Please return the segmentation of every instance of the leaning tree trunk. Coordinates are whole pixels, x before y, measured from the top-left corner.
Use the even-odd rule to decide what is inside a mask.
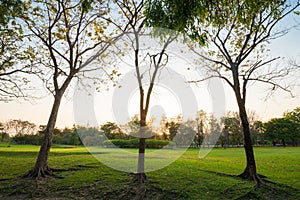
[[[23,177],[35,178],[40,177],[44,177],[47,175],[52,175],[52,171],[49,166],[48,163],[48,157],[52,143],[52,137],[56,122],[59,108],[62,97],[62,95],[58,93],[55,97],[51,113],[48,121],[47,126],[44,132],[44,136],[36,162],[34,168],[24,175]]]
[[[239,175],[240,178],[252,180],[256,182],[257,186],[260,186],[263,182],[257,173],[256,166],[252,142],[251,137],[250,128],[246,110],[244,101],[241,98],[237,98],[238,102],[239,111],[239,115],[242,123],[244,138],[244,147],[246,155],[246,163],[247,161],[246,167],[242,174]]]

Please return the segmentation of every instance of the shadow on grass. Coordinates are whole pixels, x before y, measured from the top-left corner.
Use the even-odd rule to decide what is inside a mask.
[[[126,200],[133,199],[162,199],[166,200],[171,199],[194,199],[194,194],[189,194],[184,191],[185,186],[183,184],[182,187],[172,191],[160,188],[159,182],[155,182],[150,179],[146,184],[142,184],[132,183],[132,174],[119,172],[115,172],[110,176],[114,176],[111,178],[107,178],[101,177],[92,183],[84,186],[76,187],[76,185],[66,185],[65,187],[55,188],[52,186],[56,179],[52,177],[45,179],[36,180],[28,179],[6,179],[1,181],[0,192],[2,199],[26,199],[30,198],[49,199],[56,199],[62,197],[65,199],[108,199],[112,200],[117,199],[122,199]],[[270,199],[274,200],[279,199],[289,200],[300,199],[300,191],[292,187],[283,184],[275,183],[265,179],[266,184],[262,188],[246,187],[234,185],[223,189],[223,190],[216,194],[216,199],[234,199],[239,200]],[[86,170],[93,170],[93,168],[98,168],[97,163],[91,163],[83,165],[76,165],[66,169],[55,169],[52,171],[64,174],[64,172]],[[218,176],[235,178],[236,179],[240,179],[235,175],[226,174],[207,170],[200,170],[205,173],[209,173]],[[123,179],[117,179],[117,181],[112,181],[115,177],[119,177],[121,174],[125,175]]]
[[[237,176],[239,175],[235,175],[229,174],[218,172],[207,170],[198,170],[200,171],[208,173],[213,174],[220,176],[227,177],[231,177],[239,179],[243,179]],[[268,178],[266,176],[259,174],[258,174],[260,178],[264,179]]]
[[[265,180],[265,185],[259,188],[253,188],[246,193],[235,199],[238,200],[248,200],[261,199],[280,200],[291,200],[300,199],[300,190],[286,185],[269,181]],[[226,192],[230,193],[230,190]]]
[[[39,154],[38,153],[37,151],[27,151],[23,152],[17,151],[3,151],[5,152],[0,152],[0,156],[5,157],[16,157],[14,158],[20,157],[24,158],[25,157],[35,157]],[[50,152],[50,156],[64,156],[79,155],[83,155],[100,154],[107,154],[110,152]]]
[[[160,188],[157,183],[148,182],[147,184],[136,184],[131,182],[132,176],[128,173],[125,180],[112,183],[106,180],[100,179],[96,181],[92,184],[80,187],[72,186],[61,187],[58,189],[49,187],[51,182],[56,180],[52,176],[45,179],[33,180],[35,179],[21,179],[17,178],[8,180],[2,182],[0,188],[0,195],[1,199],[58,199],[63,197],[63,199],[102,199],[117,200],[121,199],[125,200],[138,199],[163,199],[165,200],[188,199],[189,196],[175,191],[167,191]],[[77,170],[83,166],[77,168],[75,167],[67,170]]]
[[[233,199],[233,198],[232,197],[236,196],[241,193],[241,189],[242,190],[244,194],[235,198],[234,199],[238,200],[255,200],[253,199],[261,200],[259,199],[282,200],[282,199],[289,200],[300,199],[300,189],[297,189],[287,185],[278,183],[269,180],[268,181],[266,176],[259,174],[259,175],[263,180],[265,183],[262,187],[258,188],[252,187],[236,187],[235,185],[226,189],[220,193],[222,194],[220,198],[221,199]],[[242,180],[241,178],[236,175],[222,173],[208,170],[198,170],[207,173],[213,174],[218,176],[234,178],[237,179]]]
[[[156,182],[147,181],[147,183],[140,184],[131,182],[132,178],[131,174],[128,174],[129,176],[127,180],[117,183],[113,185],[109,185],[103,186],[101,181],[96,182],[92,185],[87,186],[82,190],[78,194],[74,193],[77,198],[95,199],[99,199],[120,200],[118,199],[127,200],[150,200],[155,199],[174,200],[189,199],[189,195],[185,194],[181,192],[164,190],[158,186]],[[177,190],[180,191],[181,189]]]

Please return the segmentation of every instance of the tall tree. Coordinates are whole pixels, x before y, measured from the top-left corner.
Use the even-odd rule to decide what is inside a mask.
[[[146,8],[151,4],[151,1],[137,0],[119,0],[121,1],[116,1],[121,12],[123,13],[126,23],[128,22],[130,30],[130,34],[127,35],[129,42],[126,43],[130,48],[130,54],[133,54],[133,65],[135,70],[135,74],[139,91],[139,124],[140,128],[139,133],[139,151],[137,173],[133,180],[135,182],[144,183],[147,178],[145,172],[145,145],[146,139],[150,134],[149,128],[147,125],[147,118],[152,92],[159,75],[161,69],[166,66],[168,60],[168,56],[166,52],[169,45],[175,40],[176,36],[170,36],[165,40],[161,41],[161,46],[156,49],[147,50],[150,46],[143,46],[142,38],[150,34],[146,29],[146,24],[147,26],[145,15]],[[145,68],[145,62],[147,66]],[[142,52],[146,50],[147,52]]]
[[[300,5],[299,1],[287,1],[283,0],[267,1],[261,1],[257,0],[251,1],[242,0],[208,1],[184,1],[156,0],[153,6],[155,12],[160,12],[160,15],[155,15],[149,16],[154,24],[177,29],[184,32],[201,45],[208,40],[207,48],[203,51],[193,50],[204,63],[203,66],[207,69],[208,77],[197,81],[202,81],[212,78],[219,78],[225,81],[232,89],[235,95],[239,110],[239,114],[243,128],[244,140],[244,145],[247,165],[240,177],[254,180],[259,187],[263,182],[257,173],[251,138],[248,118],[246,108],[247,89],[250,82],[260,82],[270,84],[272,91],[278,88],[290,92],[288,88],[284,85],[280,84],[281,79],[292,71],[289,66],[280,68],[270,64],[280,58],[274,58],[268,59],[265,55],[266,44],[272,39],[280,37],[286,33],[284,30],[276,31],[276,25],[280,22],[287,16],[295,11]],[[184,15],[186,10],[192,8],[186,13],[187,17]]]
[[[25,2],[26,13],[22,18],[24,24],[28,32],[32,35],[30,44],[35,56],[35,61],[33,65],[36,70],[36,74],[43,80],[46,87],[54,98],[53,104],[46,128],[44,132],[44,138],[34,167],[23,177],[44,177],[53,174],[48,164],[48,158],[49,152],[52,142],[53,131],[55,126],[60,105],[62,98],[74,78],[81,77],[85,78],[85,73],[96,68],[93,63],[97,58],[101,58],[117,34],[111,25],[116,25],[109,15],[110,10],[109,5],[110,1],[102,1],[80,0],[73,1],[65,0],[52,0],[48,1],[31,1]],[[123,26],[118,26],[115,30],[119,30]]]

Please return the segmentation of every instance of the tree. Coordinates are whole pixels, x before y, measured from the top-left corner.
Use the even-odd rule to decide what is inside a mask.
[[[267,137],[273,141],[273,145],[277,143],[275,142],[281,141],[283,146],[286,146],[286,142],[289,141],[293,142],[293,144],[300,138],[299,129],[299,125],[296,123],[287,118],[274,118],[265,124],[265,132]]]
[[[181,123],[173,120],[172,120],[168,122],[166,122],[165,126],[167,127],[169,134],[169,140],[173,140],[174,136],[175,137],[179,130],[181,124],[179,124]]]
[[[232,144],[234,144],[238,146],[242,143],[243,138],[241,124],[240,119],[238,113],[234,112],[228,112],[222,119],[224,125],[223,130],[224,135],[226,140],[227,145]]]
[[[126,125],[128,127],[127,130],[128,128],[127,134],[131,135],[129,136],[139,137],[140,123],[138,114],[135,114],[131,119]]]
[[[284,117],[291,120],[292,121],[300,125],[300,107],[297,108],[296,107],[293,111],[285,113],[284,112]],[[300,129],[300,126],[299,127]]]
[[[104,132],[104,133],[108,139],[119,139],[126,138],[126,135],[123,133],[122,132],[120,128],[116,123],[112,122],[108,122],[102,125],[101,126],[100,130]]]
[[[213,141],[211,142],[215,143],[217,142],[219,137],[223,137],[221,135],[221,125],[218,118],[217,118],[212,114],[210,114],[208,118],[208,132],[206,137],[208,137],[208,141]],[[223,144],[222,148],[224,146],[224,142]]]
[[[19,119],[20,120],[12,120],[8,121],[5,125],[7,130],[13,134],[13,135],[17,135],[21,136],[26,135],[32,135],[36,134],[36,126],[35,124],[28,121],[23,121]]]
[[[163,140],[167,140],[167,132],[168,128],[166,127],[167,119],[166,115],[164,113],[161,117],[160,123],[159,132],[160,135]]]
[[[193,141],[196,135],[195,121],[190,119],[186,120],[187,121],[182,122],[182,118],[179,122],[176,123],[180,126],[178,126],[178,132],[175,139],[171,140],[176,143],[176,146],[181,147],[187,147],[187,145],[190,146],[190,145],[189,141]]]
[[[253,144],[265,144],[265,134],[264,125],[262,121],[259,121],[257,120],[253,122],[250,126],[250,128],[252,139]]]
[[[5,130],[5,126],[4,128],[5,125],[4,124],[0,122],[0,126],[1,138],[1,142],[4,142],[5,138],[7,134]]]
[[[211,78],[219,78],[225,81],[232,89],[235,95],[239,110],[239,114],[243,128],[244,142],[244,146],[247,164],[245,170],[238,177],[254,180],[259,187],[263,182],[257,173],[256,166],[252,144],[249,123],[246,108],[246,101],[248,85],[251,81],[265,83],[271,85],[271,92],[278,88],[290,92],[289,88],[285,85],[280,83],[283,77],[290,73],[293,67],[279,67],[269,65],[280,58],[273,58],[269,59],[264,57],[265,45],[272,39],[277,38],[285,34],[285,31],[276,31],[275,28],[279,22],[298,8],[300,4],[298,0],[293,2],[279,0],[273,1],[238,1],[234,0],[222,1],[182,1],[156,0],[154,6],[156,10],[161,11],[160,15],[149,16],[155,24],[170,27],[174,27],[183,32],[199,44],[203,45],[207,40],[208,42],[206,51],[193,50],[205,64],[203,64],[208,74],[206,78],[198,80],[195,82],[204,81]],[[191,7],[185,18],[178,15],[183,12]]]
[[[115,25],[114,21],[109,17],[109,5],[110,1],[101,1],[79,0],[75,1],[63,0],[56,1],[53,0],[49,1],[25,2],[26,15],[21,18],[26,26],[26,31],[32,35],[30,45],[32,46],[31,51],[35,56],[35,61],[32,65],[36,71],[35,73],[41,78],[49,92],[53,95],[54,99],[53,104],[46,128],[44,132],[44,137],[35,165],[24,177],[44,177],[53,174],[48,164],[48,159],[49,151],[51,146],[53,133],[56,122],[61,100],[73,80],[78,77],[87,78],[92,77],[85,77],[85,73],[97,68],[92,64],[96,59],[100,58],[111,44],[111,41],[117,37],[116,31],[124,26],[118,26],[116,30],[109,26]]]
[[[151,134],[146,119],[148,114],[151,96],[155,84],[158,78],[160,70],[167,64],[168,56],[166,52],[167,48],[177,37],[171,36],[167,36],[167,39],[161,41],[161,45],[159,50],[155,49],[156,52],[151,52],[151,50],[145,54],[142,51],[150,47],[143,47],[144,43],[140,43],[142,37],[144,37],[150,34],[146,29],[147,22],[145,16],[146,9],[151,5],[151,1],[124,0],[122,1],[116,1],[118,7],[123,14],[125,19],[124,19],[129,25],[130,34],[127,35],[129,42],[127,42],[127,46],[129,46],[131,52],[125,54],[133,54],[133,61],[135,72],[135,74],[139,90],[139,124],[140,128],[139,133],[139,152],[137,173],[133,180],[135,182],[144,183],[146,179],[145,168],[145,156],[146,138]],[[145,62],[148,66],[144,69],[144,65]]]
[[[197,112],[196,121],[196,133],[195,140],[197,147],[200,147],[205,137],[205,134],[206,136],[208,131],[207,118],[207,114],[204,110],[200,110]]]

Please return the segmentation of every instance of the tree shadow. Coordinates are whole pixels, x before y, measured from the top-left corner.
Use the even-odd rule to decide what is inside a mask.
[[[1,153],[0,151],[0,156],[7,157],[22,157],[20,158],[29,157],[36,157],[38,155],[38,151],[2,151]],[[76,152],[69,151],[71,152],[50,152],[50,156],[62,156],[79,155],[84,155],[101,154],[108,154],[109,152]]]
[[[202,170],[198,170],[200,171],[216,175],[220,176],[227,177],[235,178],[245,180],[245,179],[240,178],[239,175],[229,174],[219,172],[208,170],[200,169]],[[261,177],[259,178],[265,179],[268,177],[260,174],[257,174]]]

